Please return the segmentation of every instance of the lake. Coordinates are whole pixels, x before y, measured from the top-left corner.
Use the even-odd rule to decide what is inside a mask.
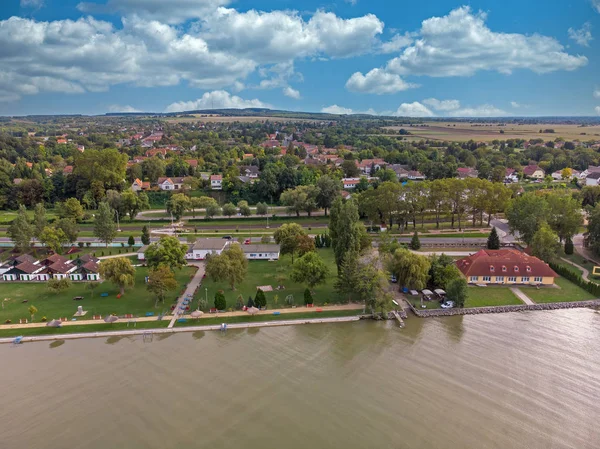
[[[0,389],[3,404],[0,410],[1,447],[9,449],[105,449],[109,448],[314,449],[438,449],[492,448],[505,449],[597,449],[600,445],[600,313],[586,309],[426,319],[410,318],[404,330],[391,323],[367,322],[208,332],[155,336],[150,343],[141,337],[121,338],[116,337],[0,346]]]

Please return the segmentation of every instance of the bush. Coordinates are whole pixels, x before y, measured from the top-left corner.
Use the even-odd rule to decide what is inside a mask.
[[[254,301],[252,297],[249,297],[248,300],[247,304],[247,308],[250,308],[255,306]]]
[[[225,310],[226,308],[226,302],[224,294],[222,290],[218,290],[215,294],[214,304],[216,309],[219,310]]]
[[[312,304],[313,304],[313,298],[309,288],[306,288],[304,292],[304,301],[305,305]]]
[[[565,254],[570,255],[572,255],[574,252],[574,246],[572,241],[569,237],[565,242],[564,249]]]
[[[84,246],[84,242],[78,242],[78,244],[79,248],[83,248]]]
[[[13,322],[9,319],[8,318],[5,322],[5,324],[10,324]]]
[[[419,239],[418,232],[414,231],[416,232],[414,233],[410,243],[410,248],[415,251],[420,249],[421,248],[421,244]]]
[[[43,316],[45,317],[42,317],[41,322],[47,322],[47,317]]]
[[[258,289],[254,300],[254,303],[256,307],[262,308],[266,307],[267,301],[266,302],[266,297],[264,293],[261,289]]]
[[[584,280],[581,276],[567,268],[563,266],[550,263],[549,265],[556,273],[587,291],[596,297],[600,297],[600,285],[593,282],[588,282]]]

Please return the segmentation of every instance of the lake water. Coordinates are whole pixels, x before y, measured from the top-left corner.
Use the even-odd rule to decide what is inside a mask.
[[[368,322],[305,326],[170,335],[144,343],[142,337],[89,339],[73,341],[0,346],[0,447],[8,449],[206,448],[217,449],[328,449],[431,449],[497,449],[598,449],[600,445],[600,313],[589,310],[473,316],[422,320],[411,317],[402,331],[391,323]]]

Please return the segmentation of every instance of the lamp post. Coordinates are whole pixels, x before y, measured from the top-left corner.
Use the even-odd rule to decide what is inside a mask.
[[[207,296],[208,288],[205,288],[205,295],[206,307],[208,307],[208,301]]]
[[[119,214],[118,210],[115,209],[115,211],[117,219],[117,232],[121,232],[119,221]]]

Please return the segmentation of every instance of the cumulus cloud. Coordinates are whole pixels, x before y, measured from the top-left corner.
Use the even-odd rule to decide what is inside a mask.
[[[600,115],[600,106],[597,106],[595,109],[597,115]]]
[[[582,46],[589,47],[589,43],[594,39],[591,33],[591,24],[587,21],[580,29],[568,28],[568,35],[571,40],[573,40]]]
[[[595,98],[600,98],[600,88],[597,88],[595,89],[593,94]]]
[[[440,100],[433,98],[429,98],[424,100],[423,99],[423,103],[431,107],[437,111],[450,111],[455,110],[460,108],[460,100]]]
[[[300,92],[297,90],[289,86],[288,86],[283,89],[283,94],[288,97],[295,99],[300,99],[301,97]]]
[[[117,113],[132,113],[143,112],[129,105],[110,105],[108,109],[110,111],[108,112]]]
[[[349,115],[354,113],[353,109],[343,107],[336,105],[330,105],[332,106],[322,108],[321,111],[323,113],[333,114],[340,115]]]
[[[24,8],[40,8],[45,5],[44,4],[44,0],[20,0],[20,6]]]
[[[463,6],[452,11],[445,17],[433,17],[423,21],[414,43],[403,50],[399,56],[389,61],[378,73],[401,76],[415,75],[436,77],[471,76],[481,71],[495,71],[508,75],[519,69],[528,70],[541,74],[561,70],[575,70],[586,65],[589,61],[585,56],[569,54],[556,39],[538,34],[528,35],[512,33],[493,32],[486,24],[487,15],[483,12],[473,13],[469,7]],[[363,75],[359,73],[351,76],[357,80]]]
[[[384,70],[375,68],[365,75],[359,72],[354,73],[348,80],[346,84],[346,88],[351,91],[355,92],[376,94],[381,95],[394,93],[412,88],[418,87],[418,85],[405,82],[399,75],[385,72]]]
[[[402,103],[395,113],[393,113],[394,116],[405,117],[432,117],[436,115],[432,111],[422,104],[418,102],[414,102],[412,103]]]
[[[171,24],[175,24],[183,22],[189,19],[199,18],[220,6],[225,6],[231,2],[227,0],[118,0],[110,0],[102,3],[94,2],[83,2],[78,4],[76,8],[85,13],[95,14],[98,13],[121,13],[125,15],[136,15],[148,19],[164,21]]]
[[[507,114],[506,112],[492,105],[488,104],[478,106],[474,107],[468,107],[452,111],[448,115],[455,117],[493,117],[506,116]]]
[[[185,101],[173,103],[166,108],[165,112],[180,112],[207,109],[233,109],[256,108],[273,108],[268,104],[264,103],[258,99],[246,100],[238,96],[232,95],[228,92],[223,90],[218,90],[204,93],[202,97],[193,101]]]
[[[407,47],[413,43],[413,37],[408,33],[402,35],[398,34],[394,35],[390,41],[381,43],[380,52],[381,53],[385,54],[390,53],[397,53],[403,48]]]
[[[512,101],[510,103],[512,107],[516,109],[521,107],[521,106],[518,102]]]
[[[591,0],[594,8],[599,14],[600,12],[600,0]]]

